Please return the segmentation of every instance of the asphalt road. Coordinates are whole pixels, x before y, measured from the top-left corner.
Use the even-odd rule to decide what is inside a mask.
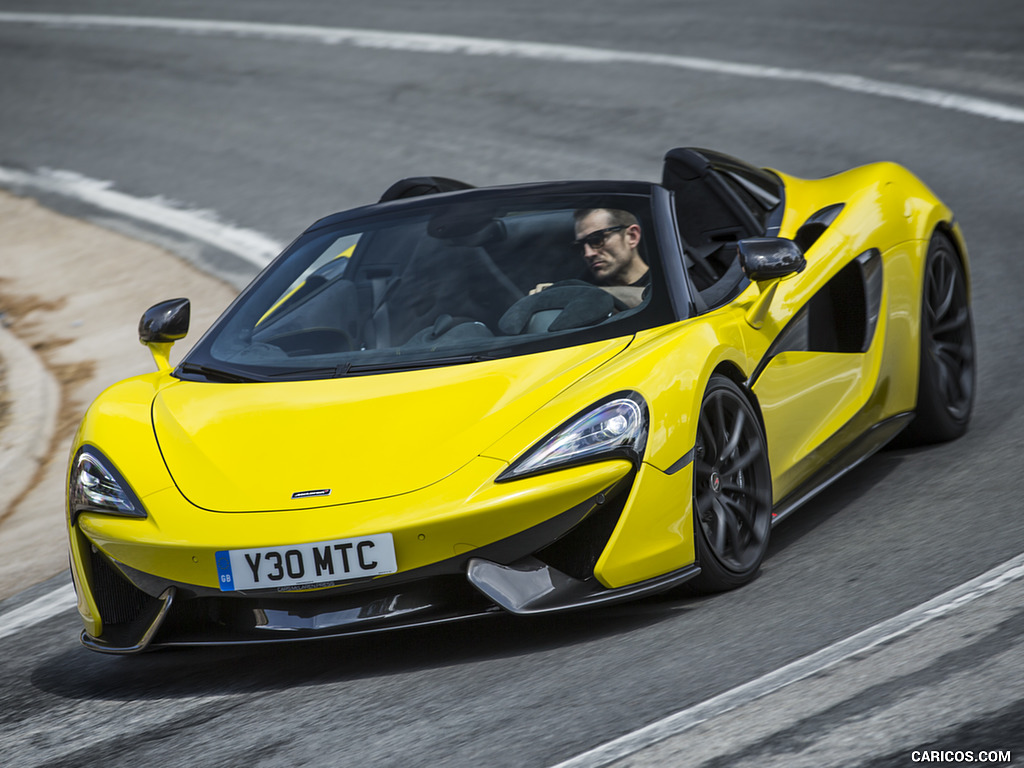
[[[669,596],[583,614],[529,621],[502,618],[450,628],[291,647],[170,652],[125,659],[96,656],[77,646],[78,619],[68,612],[4,639],[0,656],[0,743],[26,765],[258,765],[547,766],[754,679],[917,605],[1024,552],[1021,389],[1024,276],[1017,229],[1024,204],[1024,123],[781,76],[766,68],[855,75],[1024,108],[1024,4],[946,0],[823,4],[806,1],[635,4],[610,2],[384,2],[347,7],[324,0],[224,0],[216,4],[167,0],[147,10],[168,17],[242,20],[472,36],[694,57],[753,65],[743,74],[645,63],[558,61],[540,57],[414,51],[217,34],[0,24],[0,167],[65,169],[106,181],[137,197],[164,196],[285,241],[325,213],[374,200],[400,176],[439,174],[479,184],[576,177],[659,178],[662,153],[672,146],[708,146],[797,175],[820,176],[883,158],[914,169],[956,211],[971,248],[980,368],[979,395],[972,430],[954,445],[878,455],[776,530],[761,578],[738,592],[701,600]],[[140,5],[126,0],[2,0],[0,12],[137,14]],[[1019,731],[1020,718],[993,714],[992,749]]]

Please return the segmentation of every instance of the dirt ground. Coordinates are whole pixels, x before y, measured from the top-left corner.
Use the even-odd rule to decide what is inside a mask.
[[[87,404],[106,387],[122,378],[154,370],[152,358],[136,337],[139,319],[145,309],[161,300],[183,296],[192,299],[192,322],[188,339],[176,345],[173,363],[236,296],[237,290],[188,266],[171,253],[91,224],[51,212],[34,201],[0,192],[0,323],[36,354],[57,384],[55,432],[42,458],[19,468],[33,475],[25,491],[0,503],[0,600],[67,568],[64,513],[64,485],[70,440]],[[7,363],[0,359],[0,443],[13,441],[11,424],[19,398]]]

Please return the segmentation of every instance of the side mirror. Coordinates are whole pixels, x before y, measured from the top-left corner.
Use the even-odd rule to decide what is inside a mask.
[[[780,279],[799,273],[806,267],[806,261],[801,249],[794,241],[782,238],[768,237],[758,237],[741,240],[737,243],[742,267],[750,280],[758,284],[760,294],[747,312],[746,320],[754,329],[759,329],[763,326],[771,303],[777,290]]]
[[[138,332],[140,341],[144,344],[173,342],[185,337],[188,331],[190,320],[190,301],[186,298],[180,298],[161,302],[147,309],[140,320]]]
[[[150,307],[141,317],[138,330],[140,342],[149,348],[159,372],[171,368],[169,358],[170,349],[174,342],[187,336],[190,320],[190,302],[186,297],[162,302]]]
[[[737,242],[742,266],[749,279],[755,282],[761,282],[781,278],[801,272],[807,266],[802,250],[794,241],[782,238],[767,237],[746,238]]]

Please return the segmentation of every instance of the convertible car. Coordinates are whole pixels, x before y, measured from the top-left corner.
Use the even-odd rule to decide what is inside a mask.
[[[113,385],[90,406],[75,437],[68,471],[67,514],[72,570],[88,649],[127,654],[161,646],[281,641],[380,631],[503,613],[531,614],[589,608],[678,587],[713,592],[739,587],[757,575],[773,525],[891,440],[920,445],[956,438],[966,430],[973,406],[975,363],[967,250],[953,214],[924,184],[899,165],[879,162],[818,180],[800,179],[700,148],[668,151],[661,183],[630,181],[553,182],[478,189],[440,176],[401,180],[375,204],[323,218],[308,229],[254,280],[175,367],[169,363],[169,348],[188,331],[189,302],[176,298],[146,310],[138,330],[158,369]]]

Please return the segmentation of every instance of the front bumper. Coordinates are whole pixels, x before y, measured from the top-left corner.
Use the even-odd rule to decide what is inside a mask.
[[[407,627],[425,626],[502,613],[531,614],[567,610],[627,599],[673,587],[700,572],[696,565],[621,588],[607,588],[594,576],[594,568],[620,519],[637,474],[631,471],[562,512],[511,536],[439,561],[390,575],[317,590],[293,592],[226,592],[157,576],[118,561],[77,530],[80,568],[75,569],[76,586],[89,592],[101,620],[95,623],[100,633],[83,632],[82,641],[89,649],[110,653],[135,653],[151,648],[181,645],[219,645],[297,640],[377,632]]]

